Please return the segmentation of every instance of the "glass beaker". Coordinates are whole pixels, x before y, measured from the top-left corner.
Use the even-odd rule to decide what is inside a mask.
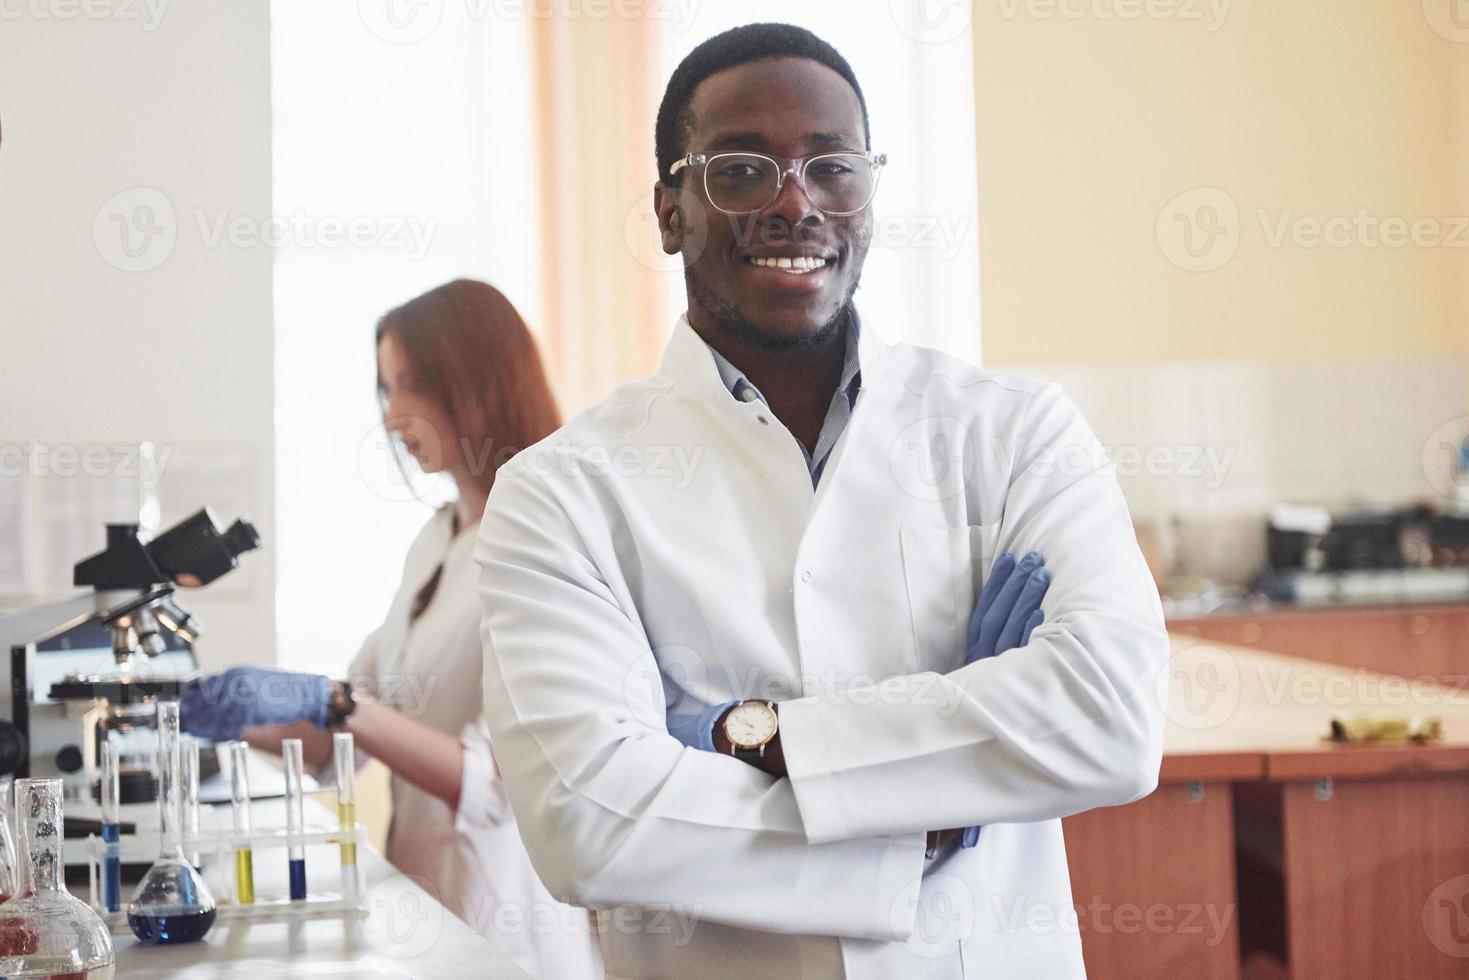
[[[18,893],[0,907],[0,975],[9,978],[38,977],[62,977],[68,980],[108,980],[113,976],[114,954],[109,931],[94,909],[65,891],[62,879],[63,784],[61,779],[21,779],[15,785],[19,863]]]
[[[201,877],[184,857],[182,834],[183,812],[182,759],[179,731],[179,708],[177,700],[157,703],[161,838],[160,856],[140,882],[127,911],[129,927],[144,945],[181,944],[202,939],[213,925],[216,915],[216,902]]]

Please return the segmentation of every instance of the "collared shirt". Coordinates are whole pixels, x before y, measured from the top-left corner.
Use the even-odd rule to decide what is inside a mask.
[[[855,309],[849,316],[845,339],[845,351],[842,373],[818,437],[814,451],[809,450],[798,437],[796,441],[807,463],[813,486],[817,485],[832,450],[848,423],[861,385],[861,378],[858,342],[860,327]],[[767,398],[742,372],[711,346],[709,348],[724,384],[735,398],[745,401],[759,400],[768,406]]]

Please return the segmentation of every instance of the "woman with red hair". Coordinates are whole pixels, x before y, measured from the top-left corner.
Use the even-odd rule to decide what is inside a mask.
[[[531,976],[602,977],[596,934],[589,913],[553,900],[530,865],[502,787],[482,716],[480,610],[472,551],[478,525],[498,466],[556,429],[561,422],[533,338],[513,305],[495,287],[459,279],[430,291],[385,314],[376,328],[377,382],[385,428],[423,473],[445,473],[454,481],[458,499],[435,512],[408,550],[402,583],[381,626],[367,638],[344,679],[243,666],[189,683],[180,697],[184,729],[215,741],[244,738],[253,745],[278,752],[281,737],[302,738],[307,760],[325,775],[331,765],[331,730],[350,731],[360,752],[382,761],[392,773],[393,817],[385,854],[398,870],[431,881],[444,905],[503,947]]]

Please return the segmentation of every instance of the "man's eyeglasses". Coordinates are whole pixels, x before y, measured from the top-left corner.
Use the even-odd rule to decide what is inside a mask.
[[[741,152],[710,154],[691,152],[670,166],[670,175],[685,168],[702,167],[705,193],[711,205],[721,212],[733,215],[747,215],[763,210],[779,195],[788,174],[794,174],[798,184],[815,207],[829,216],[843,216],[858,213],[868,206],[874,197],[881,169],[888,161],[885,153],[837,152],[781,161],[761,154]]]

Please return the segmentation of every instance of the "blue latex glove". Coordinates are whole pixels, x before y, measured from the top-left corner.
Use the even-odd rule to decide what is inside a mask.
[[[239,739],[244,728],[260,725],[281,725],[307,721],[324,730],[332,688],[332,681],[324,676],[253,666],[237,666],[219,674],[187,681],[180,691],[180,725],[183,731],[215,742]]]
[[[1040,606],[1051,580],[1040,552],[1029,552],[1017,563],[1012,554],[1004,553],[995,561],[969,622],[966,664],[997,655],[1028,643],[1030,634],[1044,619]]]
[[[1029,552],[1018,563],[1010,553],[1003,554],[995,561],[969,622],[966,665],[1028,644],[1032,631],[1045,620],[1040,605],[1050,583],[1050,574],[1044,567],[1044,557],[1038,552]],[[967,848],[977,845],[981,827],[971,826],[964,829],[961,846]]]

